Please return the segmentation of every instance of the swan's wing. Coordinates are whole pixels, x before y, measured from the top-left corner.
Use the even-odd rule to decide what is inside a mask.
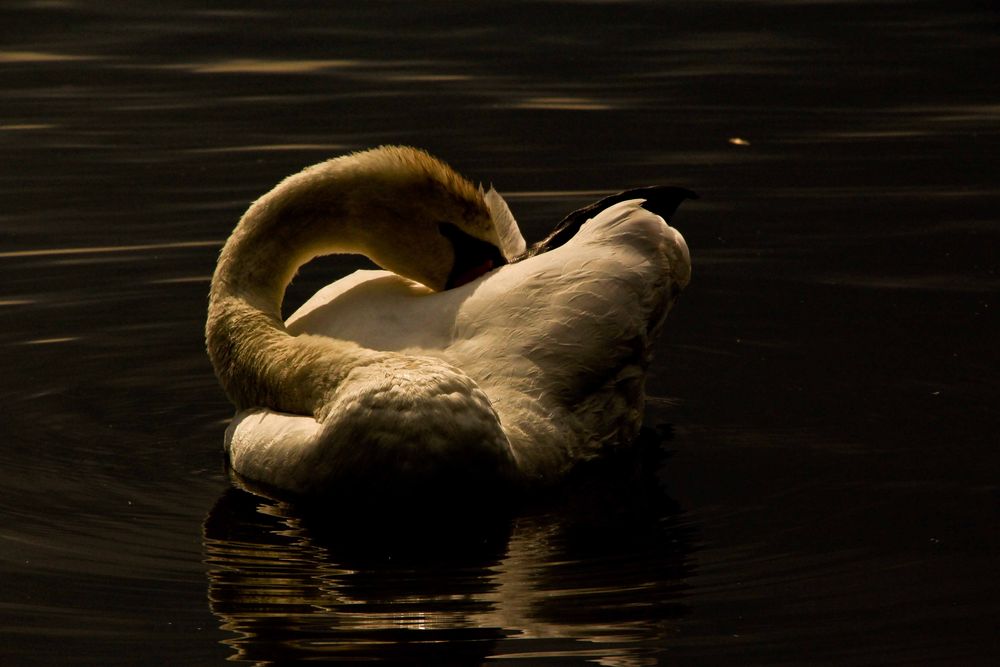
[[[514,217],[504,199],[491,187],[484,197],[487,206],[498,231],[501,245],[500,249],[505,258],[509,261],[523,253],[526,248],[526,243],[521,233]]]
[[[484,277],[461,303],[456,316],[452,348],[467,340],[482,352],[482,362],[491,376],[502,377],[515,365],[509,357],[526,356],[548,378],[560,377],[588,379],[587,367],[619,364],[608,351],[622,342],[647,331],[655,315],[690,278],[690,259],[684,239],[659,216],[642,207],[642,199],[634,199],[614,204],[591,219],[570,242],[550,251],[507,266]],[[481,361],[472,358],[457,360],[458,366]]]
[[[435,293],[423,286],[386,271],[374,270],[361,270],[322,288],[287,319],[286,326],[292,335],[309,334],[320,335],[354,342],[366,348],[396,351],[411,349],[441,350],[451,341],[455,313],[468,289],[461,288]]]
[[[519,406],[520,397],[529,396],[566,428],[575,428],[581,440],[596,442],[629,438],[642,416],[643,384],[652,341],[675,296],[690,278],[690,259],[684,239],[659,216],[642,207],[642,198],[614,204],[591,218],[567,244],[488,274],[460,306],[456,321],[454,341],[446,351],[446,357],[473,377],[490,397],[504,424],[534,424],[538,420]],[[531,447],[531,454],[544,454],[544,443]],[[570,413],[572,417],[553,416]]]

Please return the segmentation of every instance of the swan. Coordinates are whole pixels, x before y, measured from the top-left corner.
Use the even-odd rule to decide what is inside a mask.
[[[683,237],[663,220],[692,192],[678,188],[642,188],[615,195],[568,216],[548,238],[528,248],[507,205],[495,190],[484,191],[426,152],[404,146],[385,146],[329,159],[285,179],[249,207],[222,248],[211,283],[206,330],[206,347],[217,377],[238,411],[225,433],[224,450],[237,479],[271,491],[311,496],[340,493],[418,493],[455,486],[471,489],[546,486],[564,477],[576,464],[633,439],[640,427],[651,345],[673,303],[690,278],[690,256]],[[319,290],[284,322],[280,314],[284,293],[299,268],[317,256],[360,252],[382,269],[358,271]]]

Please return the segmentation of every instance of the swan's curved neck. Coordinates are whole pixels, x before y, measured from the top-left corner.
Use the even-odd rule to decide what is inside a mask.
[[[289,204],[280,186],[252,206],[243,217],[221,252],[211,286],[206,335],[207,348],[216,373],[226,392],[239,409],[263,405],[278,410],[302,414],[315,414],[326,401],[325,397],[350,369],[372,353],[347,342],[309,337],[295,338],[288,333],[281,316],[282,301],[286,289],[300,266],[320,254],[355,251],[348,225],[336,215],[324,219],[326,232],[322,238],[316,236],[311,212]]]
[[[439,290],[445,287],[454,268],[458,267],[456,248],[440,231],[442,221],[457,224],[474,234],[495,240],[496,232],[481,191],[424,152],[402,147],[385,147],[317,164],[283,181],[249,208],[222,249],[212,281],[206,333],[207,350],[223,387],[239,409],[257,406],[301,414],[318,414],[346,374],[360,364],[373,363],[391,353],[372,351],[350,342],[311,336],[290,336],[281,319],[281,305],[285,291],[300,266],[318,256],[336,253],[362,253],[384,268]]]

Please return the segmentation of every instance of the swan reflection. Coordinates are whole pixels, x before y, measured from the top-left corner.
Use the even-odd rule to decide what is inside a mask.
[[[433,664],[477,664],[491,656],[539,659],[555,656],[589,657],[603,664],[628,665],[649,664],[670,633],[671,621],[687,612],[683,601],[692,529],[651,475],[618,471],[613,474],[584,472],[562,498],[545,501],[545,507],[474,517],[428,518],[419,507],[399,507],[394,518],[366,515],[357,508],[307,508],[230,488],[219,500],[205,522],[204,539],[209,581],[209,602],[223,629],[232,633],[233,658],[265,663],[323,657],[329,659],[404,659]]]

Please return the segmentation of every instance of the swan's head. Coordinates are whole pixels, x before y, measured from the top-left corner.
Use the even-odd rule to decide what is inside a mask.
[[[343,219],[356,221],[346,233],[352,234],[357,249],[383,268],[421,283],[434,290],[443,290],[466,283],[506,263],[501,235],[485,193],[442,162],[422,151],[406,147],[382,147],[336,159],[327,164],[338,172],[338,180],[348,186],[342,201],[347,208]]]
[[[219,265],[223,282],[234,282],[234,275],[253,282],[267,282],[282,292],[299,266],[318,256],[337,253],[362,253],[385,269],[439,291],[465,284],[504,264],[523,251],[525,243],[507,206],[495,191],[484,192],[443,163],[423,151],[409,147],[387,146],[330,159],[285,179],[251,206],[223,249]]]

